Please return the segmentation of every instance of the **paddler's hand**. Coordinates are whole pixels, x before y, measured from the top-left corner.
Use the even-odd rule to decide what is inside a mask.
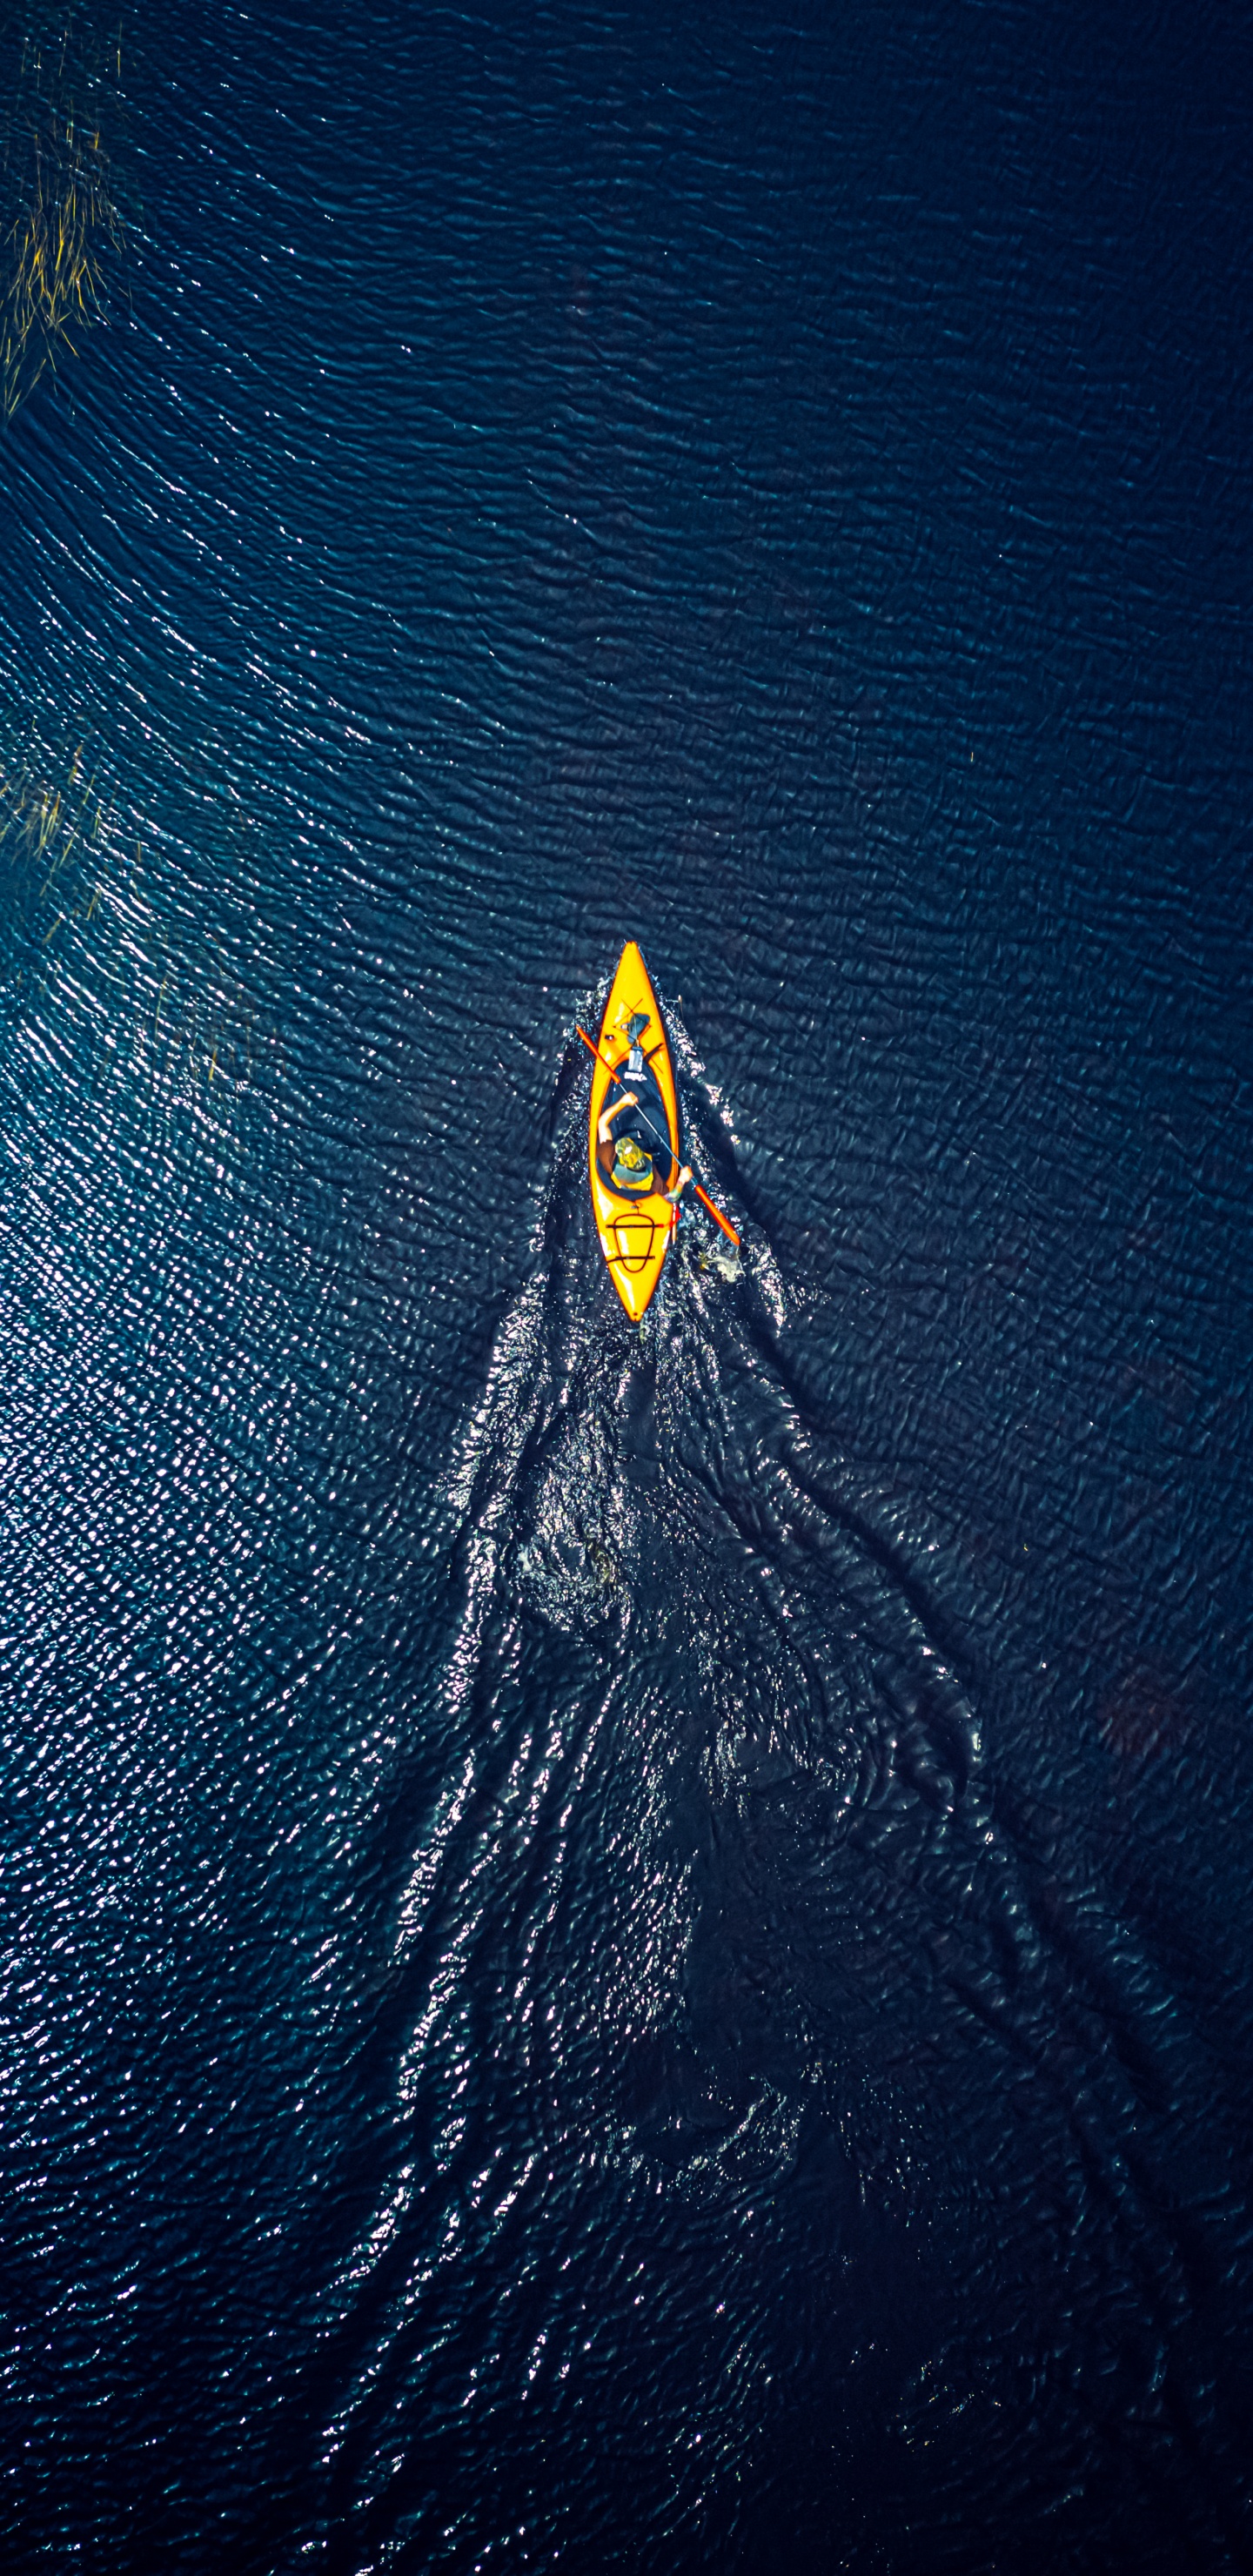
[[[622,1110],[638,1105],[637,1095],[628,1091],[608,1109],[601,1116],[598,1123],[598,1141],[602,1144],[608,1144],[611,1140],[612,1122]]]
[[[663,1194],[671,1203],[677,1205],[684,1190],[692,1178],[692,1169],[686,1166],[681,1169],[679,1177],[673,1188]]]

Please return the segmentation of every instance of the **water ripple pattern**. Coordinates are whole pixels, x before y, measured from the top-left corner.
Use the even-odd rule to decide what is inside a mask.
[[[638,2576],[1229,2571],[1248,2562],[1253,1968],[1249,1937],[1249,1031],[1248,46],[1231,15],[1157,8],[1138,26],[1023,7],[735,10],[717,20],[600,5],[262,14],[220,1],[124,20],[108,161],[121,238],[100,320],[0,434],[0,1653],[0,2245],[4,2564],[253,2576]],[[627,936],[640,939],[668,1018],[691,1156],[745,1238],[740,1278],[695,1216],[636,1334],[606,1280],[586,1201],[586,1026]]]

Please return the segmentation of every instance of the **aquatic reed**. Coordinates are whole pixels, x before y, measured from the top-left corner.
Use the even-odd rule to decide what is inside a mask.
[[[33,198],[14,221],[6,247],[10,264],[5,282],[3,338],[0,342],[0,408],[8,419],[63,347],[74,353],[77,334],[96,320],[105,294],[104,245],[120,248],[120,232],[102,173],[86,157],[100,151],[98,134],[90,139],[85,153],[75,150],[67,128],[64,139],[52,128],[53,147],[60,143],[65,159],[49,186],[44,154],[38,155]]]
[[[82,12],[72,11],[43,30],[27,27],[16,64],[0,55],[0,418],[8,420],[63,351],[72,352],[104,307],[110,258],[122,250],[122,228],[104,133],[120,108],[121,29],[105,43]]]

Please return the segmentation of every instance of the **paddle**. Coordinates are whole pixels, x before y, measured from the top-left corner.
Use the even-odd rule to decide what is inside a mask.
[[[720,1212],[698,1182],[691,1176],[696,1195],[717,1224],[737,1248],[741,1239],[729,1222]],[[580,1025],[576,1023],[577,1034],[590,1052],[608,1071],[612,1080],[624,1091],[626,1087],[621,1076],[600,1054],[599,1048],[587,1035]],[[669,1159],[671,1150],[668,1139],[662,1137],[641,1106],[640,1111],[641,1119]]]

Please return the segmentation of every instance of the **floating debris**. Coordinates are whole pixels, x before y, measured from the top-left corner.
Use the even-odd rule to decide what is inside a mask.
[[[697,1256],[698,1266],[704,1271],[712,1271],[729,1284],[738,1281],[743,1274],[744,1264],[738,1247],[720,1242],[705,1245]]]
[[[619,1566],[609,1550],[596,1537],[587,1537],[585,1543],[587,1560],[599,1583],[606,1589],[615,1589],[621,1586],[622,1578]]]

